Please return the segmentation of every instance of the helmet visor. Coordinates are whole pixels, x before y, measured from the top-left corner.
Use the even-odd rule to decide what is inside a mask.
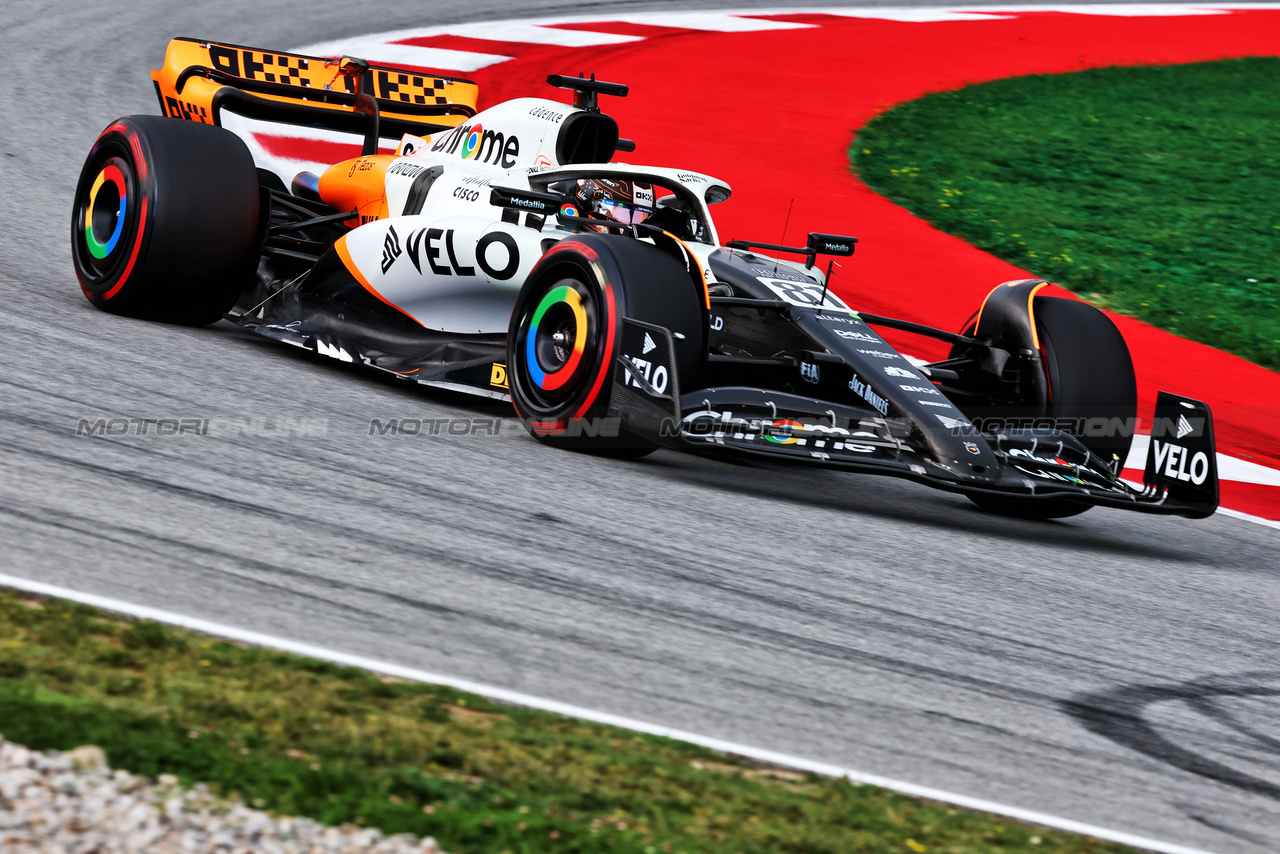
[[[601,211],[611,218],[624,224],[633,225],[644,222],[653,212],[652,208],[609,200],[601,200],[599,203]]]

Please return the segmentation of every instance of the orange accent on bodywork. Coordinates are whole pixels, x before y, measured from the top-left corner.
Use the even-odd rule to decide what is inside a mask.
[[[387,169],[396,159],[395,155],[376,154],[347,160],[329,167],[320,177],[319,188],[320,195],[324,202],[339,211],[357,210],[359,219],[345,221],[352,227],[389,216],[385,195],[385,176]]]
[[[354,262],[346,245],[346,235],[342,235],[334,244],[334,248],[343,264],[361,286],[380,301],[398,311],[406,317],[421,325],[419,321],[400,307],[383,297],[370,283],[360,271]]]
[[[973,328],[975,332],[981,327],[981,319],[987,303],[993,294],[1003,287],[1015,287],[1024,283],[1029,280],[1015,280],[996,286],[986,295],[974,320]],[[1038,332],[1035,327],[1033,306],[1032,302],[1036,294],[1050,283],[1045,282],[1034,287],[1028,297],[1028,314],[1031,324],[1034,348],[1039,350]]]
[[[693,266],[697,272],[704,298],[704,307],[710,311],[710,299],[706,272],[697,257],[688,248],[682,240],[664,229],[663,233],[677,243],[692,262]]]
[[[974,332],[969,334],[976,334],[976,332],[981,326],[981,319],[987,303],[993,294],[1001,287],[1007,285],[1000,285],[991,290],[984,298],[979,310],[975,318],[973,326]]]
[[[1033,341],[1033,347],[1039,352],[1040,346],[1038,338],[1038,333],[1035,322],[1033,303],[1035,295],[1042,289],[1048,286],[1048,283],[1042,283],[1032,289],[1028,296],[1027,309]]]

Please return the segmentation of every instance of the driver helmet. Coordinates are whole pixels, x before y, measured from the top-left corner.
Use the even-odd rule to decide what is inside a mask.
[[[583,213],[592,212],[624,224],[631,225],[642,223],[654,212],[655,194],[652,185],[612,178],[579,179],[573,198]]]

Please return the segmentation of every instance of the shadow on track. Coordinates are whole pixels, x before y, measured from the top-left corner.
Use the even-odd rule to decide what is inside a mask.
[[[1280,763],[1280,735],[1265,732],[1261,726],[1276,720],[1276,703],[1268,703],[1269,708],[1246,717],[1240,706],[1241,702],[1280,698],[1280,672],[1251,672],[1234,675],[1217,675],[1180,683],[1125,685],[1103,691],[1078,695],[1061,703],[1061,708],[1087,729],[1118,744],[1182,770],[1257,795],[1280,801],[1280,778],[1272,780],[1233,767],[1225,759],[1206,756],[1186,744],[1195,740],[1207,721],[1215,729],[1231,732],[1221,751],[1227,758],[1242,759],[1273,769]],[[1200,717],[1189,724],[1163,725],[1152,720],[1155,705],[1175,702]],[[1215,734],[1212,743],[1223,746],[1224,740]]]
[[[964,498],[894,478],[867,476],[769,462],[662,451],[638,461],[614,461],[615,465],[642,466],[648,476],[717,491],[745,495],[766,495],[777,501],[900,522],[924,524],[958,533],[1062,547],[1070,551],[1085,551],[1188,564],[1208,560],[1211,555],[1191,553],[1185,547],[1167,548],[1110,534],[1090,525],[1104,510],[1098,510],[1077,520],[1039,522],[1004,517],[979,510]],[[225,323],[213,328],[219,334],[268,350],[275,356],[330,369],[395,391],[397,398],[412,406],[448,406],[481,416],[516,418],[509,404],[478,399],[465,394],[422,386],[360,365],[341,363],[300,349],[288,347]],[[550,463],[560,451],[543,447]]]

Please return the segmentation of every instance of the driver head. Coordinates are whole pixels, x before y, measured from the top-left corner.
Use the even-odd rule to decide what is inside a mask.
[[[654,212],[655,193],[651,185],[604,177],[579,180],[573,196],[583,211],[589,210],[621,223],[631,225],[642,223]]]

